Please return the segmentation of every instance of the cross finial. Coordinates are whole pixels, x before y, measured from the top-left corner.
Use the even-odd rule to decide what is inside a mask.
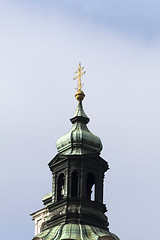
[[[81,81],[81,76],[85,74],[86,72],[87,71],[82,72],[82,71],[84,68],[85,67],[81,67],[81,63],[79,63],[79,65],[78,69],[75,73],[78,75],[72,79],[74,80],[78,79],[77,91],[82,89],[82,85],[83,85]]]

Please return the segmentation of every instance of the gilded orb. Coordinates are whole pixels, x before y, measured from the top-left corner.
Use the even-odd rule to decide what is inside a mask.
[[[78,101],[82,101],[84,99],[85,95],[83,91],[82,90],[78,90],[75,95],[75,96]]]

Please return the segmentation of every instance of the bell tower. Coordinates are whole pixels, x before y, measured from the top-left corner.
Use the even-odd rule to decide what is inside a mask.
[[[36,235],[34,239],[42,239],[46,240],[53,239],[102,239],[99,237],[103,237],[103,240],[108,239],[118,239],[118,237],[109,232],[109,226],[108,219],[105,213],[107,210],[105,205],[103,202],[103,190],[104,174],[109,168],[108,163],[99,156],[102,149],[101,139],[90,132],[87,126],[90,120],[83,110],[82,102],[85,96],[84,92],[82,90],[81,76],[86,72],[82,72],[83,68],[80,63],[77,72],[76,70],[77,76],[73,79],[78,79],[78,83],[77,92],[75,96],[78,101],[78,106],[74,115],[70,120],[72,124],[71,130],[64,136],[57,140],[57,155],[48,163],[52,176],[52,192],[46,195],[42,200],[44,204],[44,208],[32,214],[31,215],[36,224],[38,217],[45,213],[45,215],[41,221],[41,227],[36,231]],[[59,237],[55,238],[55,234],[59,234]]]

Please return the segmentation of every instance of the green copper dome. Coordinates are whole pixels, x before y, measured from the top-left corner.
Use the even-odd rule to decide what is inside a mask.
[[[33,240],[70,240],[68,239],[77,240],[119,240],[119,238],[117,236],[106,230],[105,230],[95,227],[87,225],[77,224],[62,224],[64,225],[59,225],[47,230],[45,230],[41,233],[34,237]]]
[[[78,155],[90,153],[96,153],[100,154],[100,153],[102,149],[102,144],[100,138],[96,136],[90,132],[86,125],[89,121],[89,119],[85,113],[83,109],[82,102],[80,101],[77,108],[76,112],[72,118],[69,120],[71,121],[73,125],[70,131],[65,135],[59,139],[57,141],[57,149],[58,153],[66,155]]]

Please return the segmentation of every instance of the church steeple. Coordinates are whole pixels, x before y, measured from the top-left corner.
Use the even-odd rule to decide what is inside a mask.
[[[99,156],[102,149],[102,144],[100,138],[91,133],[88,128],[87,125],[90,120],[83,110],[82,102],[85,96],[81,88],[82,88],[81,77],[85,72],[82,73],[83,67],[79,64],[78,70],[76,71],[77,75],[74,79],[78,79],[78,83],[77,92],[75,96],[79,103],[76,111],[74,115],[70,120],[73,125],[70,131],[64,136],[57,140],[57,148],[58,154],[50,161],[49,166],[52,173],[52,192],[44,197],[43,200],[45,207],[42,212],[45,214],[43,224],[39,234],[34,239],[52,240],[55,239],[87,239],[85,240],[99,239],[103,236],[103,239],[118,239],[115,235],[110,233],[108,226],[109,226],[108,219],[105,214],[107,210],[103,202],[103,188],[104,174],[109,168],[108,163]],[[31,215],[36,222],[37,212]],[[70,232],[70,237],[67,236],[68,232]],[[77,236],[74,234],[76,228]],[[57,230],[57,237],[54,235]],[[65,236],[61,236],[66,232],[67,232]]]
[[[108,222],[107,217],[103,214],[107,211],[103,202],[103,184],[104,174],[108,169],[108,163],[99,156],[102,149],[101,139],[90,132],[87,126],[89,119],[83,109],[82,103],[84,96],[84,92],[79,88],[75,96],[79,103],[76,111],[74,115],[70,120],[73,125],[70,131],[64,136],[57,140],[57,149],[58,153],[49,164],[50,169],[53,175],[52,204],[47,207],[56,210],[56,212],[49,222],[53,226],[62,223],[81,223],[99,227],[104,229],[108,229]],[[59,212],[62,207],[65,209],[60,216]]]

